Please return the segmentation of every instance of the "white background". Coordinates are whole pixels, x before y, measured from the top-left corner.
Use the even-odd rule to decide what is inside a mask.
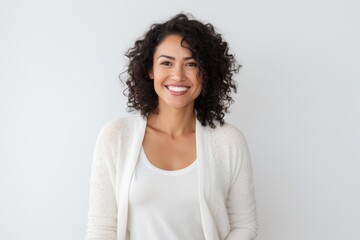
[[[242,130],[247,138],[252,155],[260,227],[258,240],[319,240],[360,239],[360,93],[360,17],[358,0],[307,0],[301,1],[279,0],[195,1],[191,0],[175,1],[155,0],[151,1],[77,0],[48,1],[0,0],[0,240],[83,240],[87,219],[89,176],[95,139],[102,125],[115,118],[126,116],[126,99],[122,94],[123,87],[118,78],[126,64],[124,53],[147,29],[151,23],[163,21],[181,11],[190,12],[199,19],[213,23],[229,43],[232,51],[243,66],[241,73],[237,77],[239,90],[227,120]]]

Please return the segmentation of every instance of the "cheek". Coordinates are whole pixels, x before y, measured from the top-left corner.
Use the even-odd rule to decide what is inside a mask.
[[[200,96],[200,95],[202,91],[202,83],[199,79],[196,84],[196,97]]]
[[[202,88],[202,79],[198,76],[197,75],[196,82],[197,86],[200,88]]]
[[[200,78],[198,81],[199,86],[198,84],[198,96],[200,96],[202,92],[203,84],[202,86],[202,81]]]
[[[156,79],[158,81],[163,81],[166,77],[166,73],[165,71],[161,71],[157,70],[158,71],[154,71],[153,75],[154,79]]]

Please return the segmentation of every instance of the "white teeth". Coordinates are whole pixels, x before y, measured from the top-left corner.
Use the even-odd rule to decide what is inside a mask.
[[[189,88],[190,87],[175,86],[167,86],[167,87],[170,91],[177,92],[183,92],[188,90]]]

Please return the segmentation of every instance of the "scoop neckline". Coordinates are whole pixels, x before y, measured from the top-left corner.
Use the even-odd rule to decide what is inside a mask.
[[[189,165],[183,168],[176,170],[166,170],[158,167],[152,164],[147,157],[143,147],[141,149],[141,158],[145,165],[152,170],[156,172],[164,175],[173,176],[181,175],[189,173],[192,170],[196,167],[197,163],[197,159],[196,159]]]

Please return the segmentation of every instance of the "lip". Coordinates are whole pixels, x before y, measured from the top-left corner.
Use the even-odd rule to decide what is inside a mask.
[[[176,96],[180,96],[186,94],[190,88],[190,86],[183,85],[171,84],[166,84],[168,85],[164,85],[167,91],[172,95]]]

